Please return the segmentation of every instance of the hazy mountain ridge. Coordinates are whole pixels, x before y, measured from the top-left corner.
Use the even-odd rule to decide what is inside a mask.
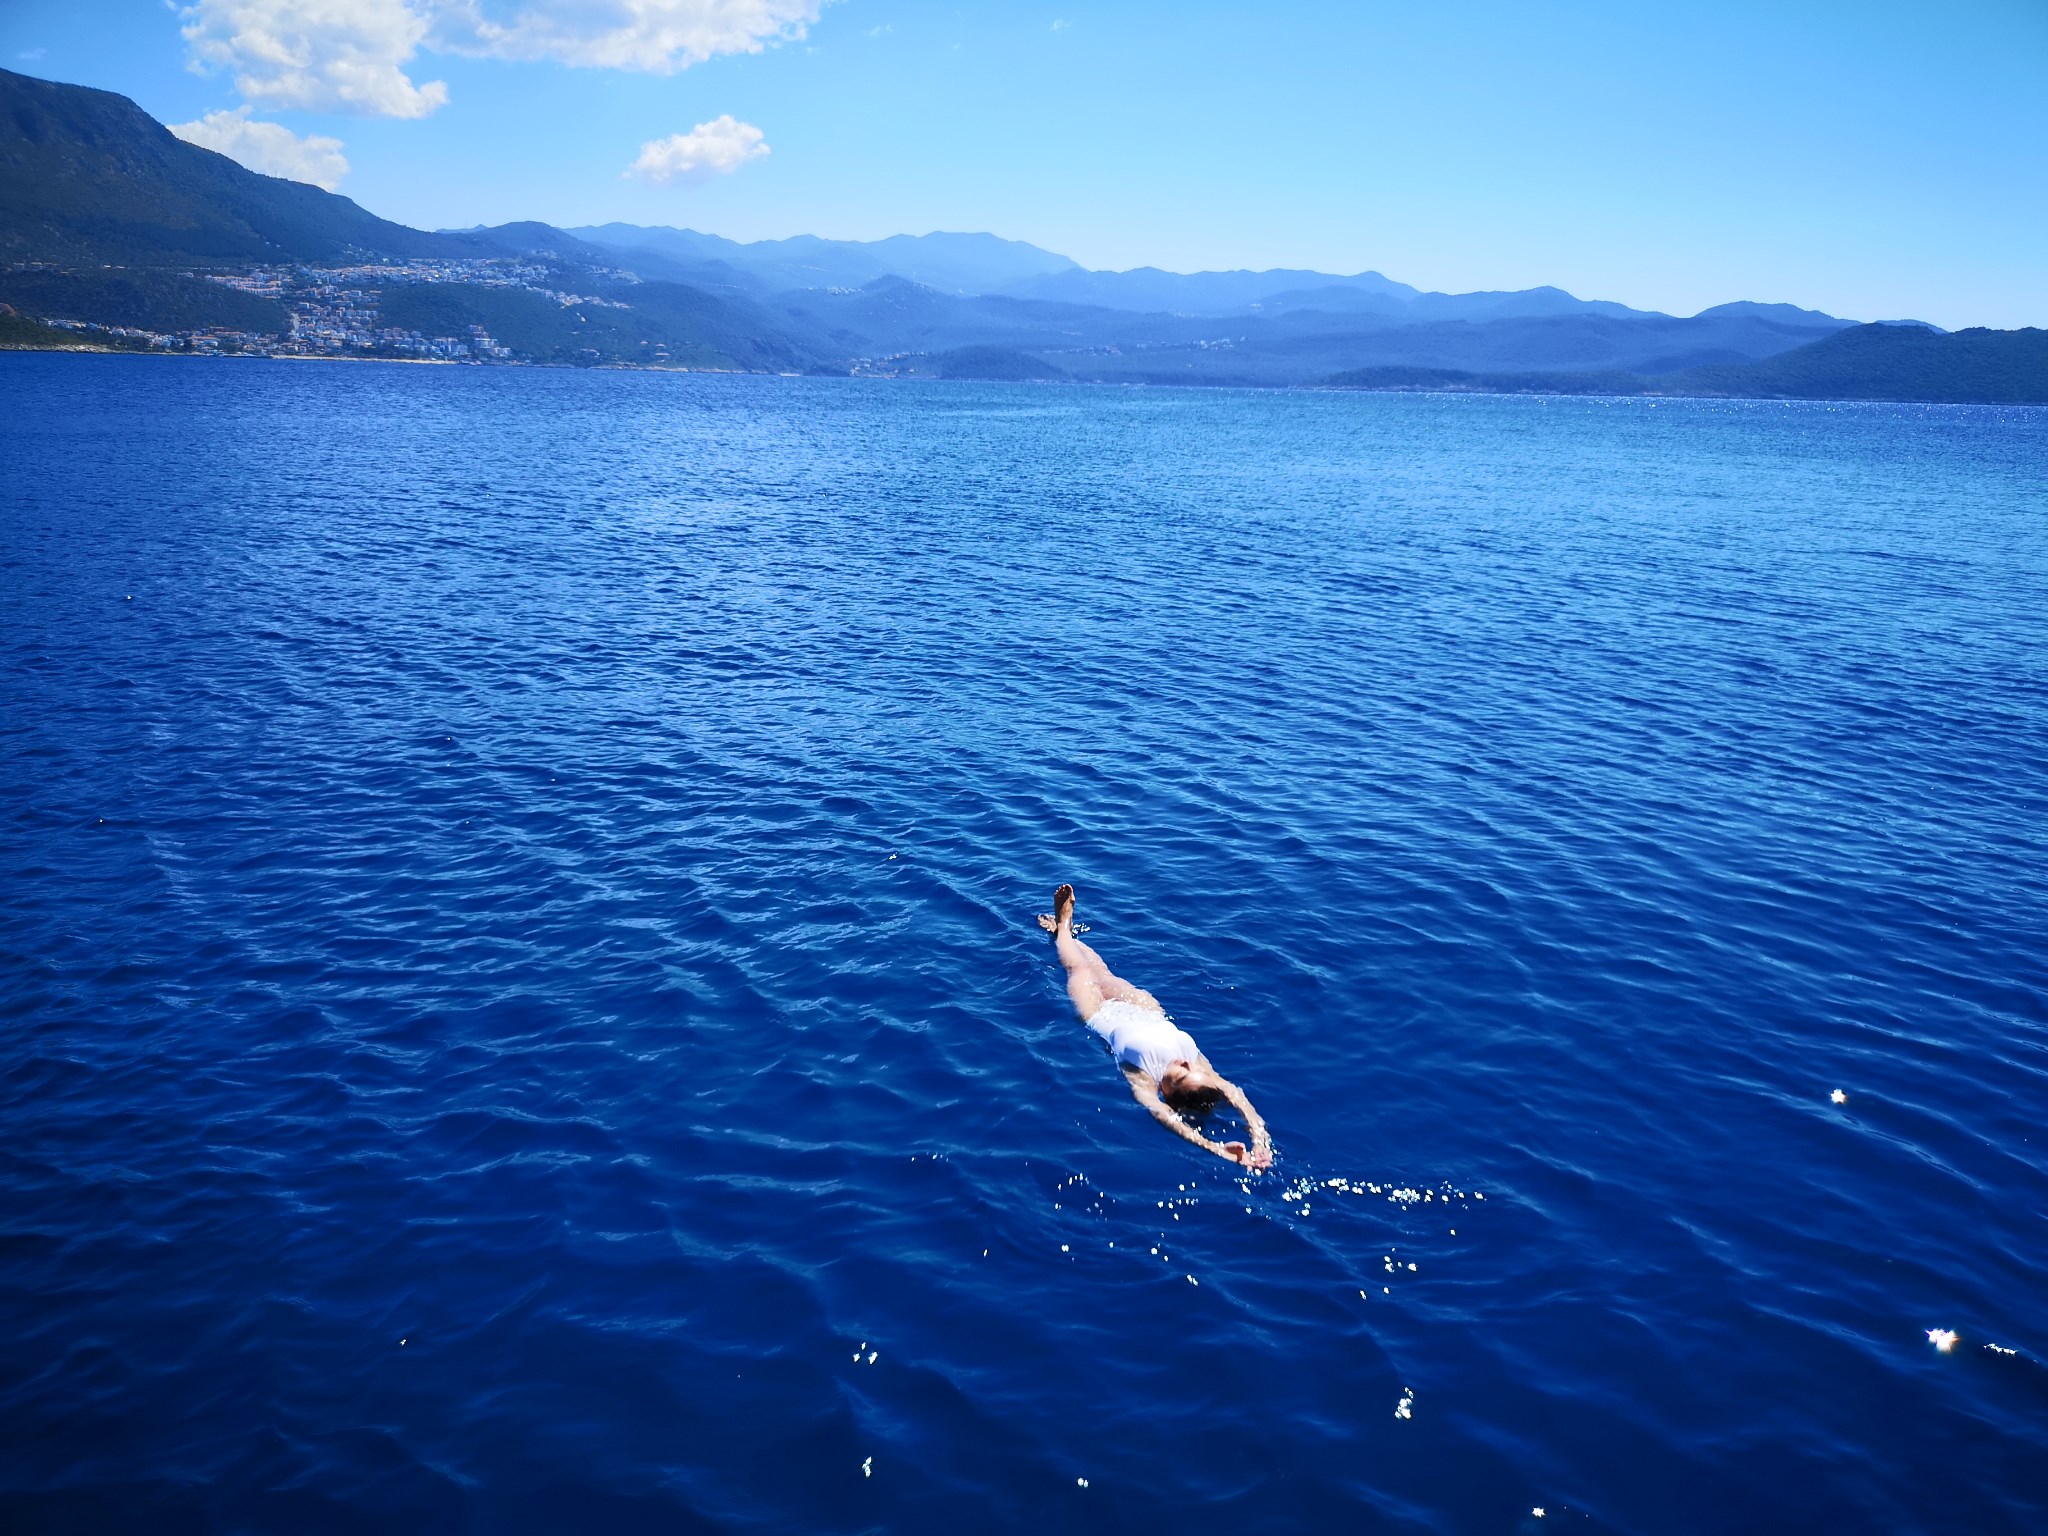
[[[649,256],[695,267],[707,281],[752,287],[757,292],[861,287],[882,276],[898,277],[949,294],[1045,301],[1112,311],[1217,318],[1283,309],[1368,313],[1419,323],[1424,321],[1586,313],[1619,318],[1650,317],[1653,313],[1602,300],[1582,300],[1557,287],[1461,294],[1426,292],[1371,271],[1346,276],[1302,269],[1176,273],[1156,268],[1093,272],[1054,252],[988,235],[898,236],[875,242],[832,241],[808,235],[746,244],[685,229],[643,227],[617,223],[569,230],[565,233],[609,250],[622,262]],[[1840,326],[1853,323],[1788,306],[1756,306],[1787,312],[1774,317],[1792,323]]]
[[[567,230],[568,234],[624,258],[648,255],[751,285],[761,294],[804,288],[858,287],[884,276],[895,276],[944,292],[980,294],[1039,275],[1075,268],[1069,259],[1028,244],[987,234],[933,233],[921,236],[900,235],[873,242],[837,241],[809,235],[746,243],[684,229],[613,224]]]
[[[1217,317],[1136,312],[991,295],[946,295],[895,277],[849,291],[805,290],[780,294],[763,306],[794,332],[810,334],[814,347],[868,356],[949,351],[979,345],[1025,348],[1075,378],[1272,385],[1313,381],[1350,366],[1417,363],[1480,370],[1612,369],[1657,371],[1766,356],[1806,344],[1838,324],[1801,327],[1740,314],[1706,320],[1647,315],[1634,320],[1582,313],[1520,315],[1490,320],[1409,320],[1409,311],[1332,314],[1311,309]]]

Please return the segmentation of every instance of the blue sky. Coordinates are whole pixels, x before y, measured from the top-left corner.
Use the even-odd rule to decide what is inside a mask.
[[[856,239],[936,229],[986,230],[1035,242],[1095,267],[1374,269],[1429,289],[1520,288],[1544,283],[1677,314],[1736,298],[1789,301],[1861,319],[1915,316],[1946,325],[2048,325],[2048,0],[1949,0],[1943,4],[1658,3],[1286,3],[1264,7],[1067,0],[968,7],[904,0],[50,0],[0,3],[0,65],[126,93],[154,115],[272,166],[300,165],[379,214],[428,228],[531,218],[566,225],[614,220],[687,226],[745,239],[809,232]]]

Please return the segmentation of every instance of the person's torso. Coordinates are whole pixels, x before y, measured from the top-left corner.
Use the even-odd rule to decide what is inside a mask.
[[[1104,1038],[1120,1063],[1141,1069],[1156,1080],[1174,1060],[1199,1060],[1199,1051],[1191,1037],[1163,1014],[1126,1002],[1113,1000],[1105,1003],[1088,1019],[1089,1026]]]

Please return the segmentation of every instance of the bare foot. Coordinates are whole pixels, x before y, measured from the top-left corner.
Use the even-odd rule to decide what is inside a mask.
[[[1057,933],[1062,925],[1070,924],[1075,901],[1072,885],[1063,883],[1054,892],[1054,911],[1050,914],[1038,914],[1038,924],[1048,933]]]

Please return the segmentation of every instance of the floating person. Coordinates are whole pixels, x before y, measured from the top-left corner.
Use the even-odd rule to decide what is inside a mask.
[[[1073,932],[1074,890],[1064,883],[1054,892],[1054,911],[1037,919],[1055,938],[1057,952],[1065,969],[1069,997],[1081,1018],[1106,1041],[1125,1074],[1135,1097],[1162,1125],[1217,1156],[1255,1170],[1271,1165],[1272,1147],[1265,1124],[1242,1090],[1215,1070],[1190,1036],[1173,1024],[1152,994],[1115,975],[1097,953]],[[1225,1099],[1242,1114],[1252,1140],[1249,1149],[1242,1141],[1218,1142],[1202,1134],[1183,1114],[1205,1110]]]

